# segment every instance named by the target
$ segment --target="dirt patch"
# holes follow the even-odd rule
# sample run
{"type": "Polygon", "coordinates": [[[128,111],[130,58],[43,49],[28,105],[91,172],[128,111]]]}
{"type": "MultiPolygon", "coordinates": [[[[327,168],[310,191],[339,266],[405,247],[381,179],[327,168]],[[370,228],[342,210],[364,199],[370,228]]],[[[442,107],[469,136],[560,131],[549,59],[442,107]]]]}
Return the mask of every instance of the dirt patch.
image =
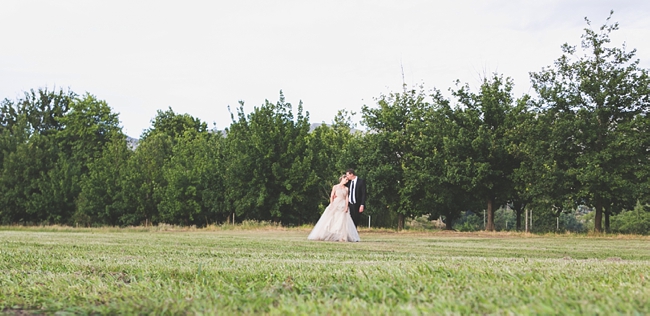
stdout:
{"type": "Polygon", "coordinates": [[[32,316],[41,315],[46,315],[43,311],[39,310],[35,310],[16,308],[17,309],[10,308],[2,310],[1,314],[4,315],[16,315],[14,316],[23,315],[28,315],[32,316]]]}
{"type": "Polygon", "coordinates": [[[623,259],[619,257],[611,257],[604,259],[607,261],[618,262],[623,261],[623,259]]]}

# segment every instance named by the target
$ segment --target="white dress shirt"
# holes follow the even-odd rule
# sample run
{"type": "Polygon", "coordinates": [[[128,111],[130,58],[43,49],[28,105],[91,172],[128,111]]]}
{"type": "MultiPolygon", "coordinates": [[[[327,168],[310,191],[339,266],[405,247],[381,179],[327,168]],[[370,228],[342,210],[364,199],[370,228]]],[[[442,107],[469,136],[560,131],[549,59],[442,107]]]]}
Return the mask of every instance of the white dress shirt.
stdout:
{"type": "Polygon", "coordinates": [[[354,177],[356,178],[351,181],[350,189],[350,193],[349,202],[353,204],[356,202],[355,199],[355,193],[357,186],[356,182],[357,182],[358,177],[354,177]]]}

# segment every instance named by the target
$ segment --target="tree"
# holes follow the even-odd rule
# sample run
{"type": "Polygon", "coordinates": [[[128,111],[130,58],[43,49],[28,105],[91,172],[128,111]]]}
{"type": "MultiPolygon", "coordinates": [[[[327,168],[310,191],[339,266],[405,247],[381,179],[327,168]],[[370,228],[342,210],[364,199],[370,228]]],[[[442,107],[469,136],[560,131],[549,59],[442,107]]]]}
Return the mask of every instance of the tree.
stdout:
{"type": "Polygon", "coordinates": [[[47,89],[38,89],[37,91],[33,90],[24,93],[24,98],[20,99],[15,103],[4,101],[2,109],[2,116],[3,126],[11,127],[17,121],[19,116],[24,116],[27,120],[27,128],[30,134],[37,133],[47,135],[57,132],[63,128],[60,118],[66,115],[70,105],[77,96],[74,92],[61,89],[57,92],[51,91],[47,89]]]}
{"type": "MultiPolygon", "coordinates": [[[[138,146],[128,162],[125,183],[125,198],[129,207],[135,210],[124,215],[121,220],[124,224],[141,224],[156,223],[167,220],[173,221],[176,217],[170,215],[167,208],[162,215],[159,208],[163,205],[169,206],[171,202],[167,200],[168,204],[161,204],[165,198],[170,174],[165,172],[170,170],[170,162],[174,157],[174,150],[180,142],[188,141],[207,133],[207,124],[187,114],[177,114],[170,108],[166,111],[157,110],[157,115],[152,121],[152,127],[146,130],[142,135],[138,146]]],[[[183,159],[179,157],[179,161],[183,159]]]]}
{"type": "Polygon", "coordinates": [[[0,179],[0,194],[4,207],[1,218],[6,222],[38,223],[42,222],[59,223],[67,221],[64,215],[73,205],[73,197],[69,196],[70,186],[75,184],[71,181],[75,173],[58,145],[56,135],[64,127],[59,121],[67,112],[76,95],[72,92],[60,90],[56,92],[44,89],[26,91],[24,97],[14,102],[3,100],[0,129],[2,142],[2,175],[0,179]],[[56,176],[65,176],[65,179],[56,179],[56,176]],[[52,210],[52,206],[61,208],[52,210]]]}
{"type": "Polygon", "coordinates": [[[52,204],[50,213],[62,212],[58,218],[65,218],[68,223],[78,207],[78,198],[82,190],[82,184],[89,172],[89,166],[102,156],[104,150],[111,137],[126,139],[119,124],[118,114],[113,112],[106,102],[98,99],[92,95],[87,93],[80,97],[76,97],[69,107],[68,112],[57,120],[62,129],[55,134],[57,148],[61,151],[60,156],[51,176],[48,196],[59,196],[58,208],[52,204]]]}
{"type": "Polygon", "coordinates": [[[643,234],[645,235],[650,234],[650,207],[637,202],[636,206],[631,210],[624,211],[615,216],[612,224],[614,232],[632,234],[643,234]]]}
{"type": "Polygon", "coordinates": [[[158,110],[156,115],[152,122],[152,127],[144,131],[140,138],[141,140],[145,140],[155,134],[164,134],[170,137],[173,143],[178,138],[184,137],[184,135],[187,131],[191,131],[194,133],[202,133],[207,132],[207,124],[199,119],[195,118],[188,114],[178,114],[173,111],[171,107],[166,111],[158,110]]]}
{"type": "Polygon", "coordinates": [[[18,143],[13,151],[5,153],[3,161],[2,172],[0,179],[0,197],[3,207],[1,211],[3,223],[17,223],[30,224],[40,223],[48,220],[51,209],[47,200],[47,195],[43,194],[42,187],[46,182],[49,171],[53,169],[58,158],[58,154],[48,137],[37,133],[31,136],[23,143],[18,143]]]}
{"type": "Polygon", "coordinates": [[[164,165],[161,171],[167,185],[161,188],[160,193],[161,200],[158,206],[161,222],[191,225],[206,226],[216,221],[215,216],[223,215],[218,219],[224,221],[227,217],[228,213],[224,206],[222,194],[223,188],[219,166],[221,162],[219,156],[221,135],[217,134],[204,133],[196,134],[186,131],[184,135],[177,138],[177,142],[172,149],[171,159],[164,165]]]}
{"type": "Polygon", "coordinates": [[[0,186],[7,208],[4,212],[11,215],[2,217],[10,221],[29,222],[68,223],[75,211],[78,196],[81,191],[81,181],[88,171],[88,165],[100,156],[110,133],[121,133],[117,116],[106,103],[89,94],[79,97],[75,93],[61,91],[57,93],[42,89],[37,91],[32,90],[15,103],[5,100],[2,105],[2,141],[3,175],[0,186]]]}
{"type": "Polygon", "coordinates": [[[610,47],[610,34],[618,28],[618,23],[608,24],[614,11],[612,11],[605,24],[595,31],[591,27],[591,22],[585,18],[588,26],[582,37],[581,46],[586,55],[578,56],[576,47],[566,44],[562,46],[563,55],[556,61],[554,67],[547,67],[536,73],[531,73],[531,81],[540,98],[540,106],[547,110],[550,117],[568,117],[564,122],[570,135],[563,135],[553,141],[560,143],[571,143],[570,147],[576,150],[576,161],[562,171],[576,177],[579,186],[574,189],[574,199],[584,201],[595,208],[595,230],[601,233],[603,213],[607,216],[629,205],[634,199],[635,185],[639,183],[634,173],[639,167],[637,159],[639,148],[631,148],[632,139],[639,136],[638,131],[630,127],[636,116],[647,112],[650,105],[650,80],[646,70],[639,68],[639,60],[634,59],[636,49],[627,53],[625,45],[621,47],[610,47]]]}
{"type": "Polygon", "coordinates": [[[450,157],[446,169],[452,182],[486,203],[487,215],[486,230],[495,230],[494,221],[494,213],[498,206],[510,200],[513,195],[514,187],[513,175],[515,170],[519,165],[519,161],[516,156],[512,154],[509,133],[516,128],[516,120],[510,117],[520,112],[512,95],[513,80],[495,74],[492,78],[485,78],[478,93],[473,93],[468,85],[462,86],[457,90],[451,92],[458,100],[458,105],[454,111],[454,122],[457,127],[456,134],[449,138],[446,145],[450,157]]]}
{"type": "Polygon", "coordinates": [[[76,97],[69,107],[69,111],[63,116],[57,119],[61,130],[57,134],[57,141],[62,150],[70,157],[82,165],[84,173],[87,171],[86,163],[98,158],[112,135],[125,136],[122,132],[119,122],[118,113],[114,113],[105,101],[99,100],[93,95],[87,93],[81,97],[76,97]]]}
{"type": "Polygon", "coordinates": [[[73,223],[89,226],[93,224],[98,225],[107,225],[116,226],[136,224],[140,221],[133,221],[133,215],[137,210],[127,198],[130,187],[127,182],[133,170],[129,170],[129,162],[132,158],[133,153],[128,146],[125,135],[120,132],[114,132],[108,135],[109,140],[105,145],[101,156],[88,164],[88,172],[81,182],[81,191],[77,203],[77,209],[73,219],[73,223]]]}
{"type": "Polygon", "coordinates": [[[262,106],[254,108],[250,114],[245,115],[242,102],[237,110],[237,119],[231,113],[233,122],[227,130],[224,146],[224,175],[226,200],[239,218],[276,221],[291,225],[306,222],[301,210],[313,210],[317,207],[311,203],[315,200],[306,197],[319,185],[319,179],[312,167],[311,156],[305,155],[310,124],[308,113],[303,114],[302,102],[298,106],[297,114],[294,118],[291,104],[285,101],[284,96],[281,92],[279,101],[274,104],[267,100],[262,106]]]}
{"type": "Polygon", "coordinates": [[[332,186],[337,183],[337,179],[343,174],[346,169],[357,167],[352,165],[355,160],[351,151],[352,141],[356,140],[352,132],[353,124],[350,117],[350,113],[346,111],[339,111],[331,125],[322,124],[314,129],[307,137],[307,146],[305,155],[312,163],[311,169],[315,176],[314,180],[316,183],[312,186],[308,186],[314,191],[306,192],[307,198],[313,200],[308,204],[315,205],[320,212],[307,211],[303,216],[306,222],[314,222],[318,220],[320,214],[325,208],[329,202],[332,186]]]}
{"type": "Polygon", "coordinates": [[[421,135],[422,117],[431,108],[431,104],[426,101],[427,96],[421,87],[417,89],[405,90],[401,93],[391,93],[387,95],[381,95],[377,100],[378,108],[362,107],[362,114],[363,124],[368,127],[368,132],[364,137],[365,150],[359,159],[361,164],[367,166],[367,176],[370,190],[374,197],[370,205],[377,209],[385,209],[398,215],[397,230],[403,229],[405,218],[425,214],[430,208],[418,202],[424,201],[425,191],[420,188],[414,178],[408,176],[410,171],[414,169],[414,141],[421,135]]]}
{"type": "Polygon", "coordinates": [[[435,90],[431,96],[433,99],[432,106],[417,114],[420,118],[417,128],[413,129],[416,133],[409,133],[413,136],[410,141],[414,144],[412,156],[413,166],[407,170],[407,177],[414,183],[413,187],[424,191],[417,203],[422,208],[430,210],[430,219],[437,218],[443,218],[447,230],[451,230],[455,221],[460,218],[465,211],[479,209],[480,207],[477,201],[459,180],[455,161],[458,160],[456,141],[460,130],[455,118],[456,113],[451,107],[449,100],[443,97],[439,90],[435,90]]]}
{"type": "Polygon", "coordinates": [[[519,116],[521,120],[512,134],[513,153],[520,159],[520,166],[514,170],[515,194],[512,205],[516,215],[517,230],[521,230],[521,223],[523,211],[530,209],[554,209],[559,212],[573,209],[577,204],[575,197],[575,189],[578,185],[576,177],[566,171],[575,163],[579,151],[575,147],[575,143],[564,141],[571,138],[573,134],[574,117],[565,113],[558,114],[533,109],[533,111],[526,112],[519,116]]]}

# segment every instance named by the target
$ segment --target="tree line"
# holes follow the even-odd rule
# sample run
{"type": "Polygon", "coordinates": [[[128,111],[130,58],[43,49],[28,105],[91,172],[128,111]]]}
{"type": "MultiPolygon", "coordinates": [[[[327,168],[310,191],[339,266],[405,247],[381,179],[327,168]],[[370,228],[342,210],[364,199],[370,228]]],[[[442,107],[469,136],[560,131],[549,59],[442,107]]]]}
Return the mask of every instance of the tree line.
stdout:
{"type": "Polygon", "coordinates": [[[419,86],[379,96],[375,106],[361,108],[363,132],[355,131],[350,112],[342,111],[331,122],[310,130],[309,115],[300,104],[294,109],[281,92],[277,103],[267,101],[246,114],[243,102],[231,112],[232,123],[223,131],[210,130],[205,122],[186,114],[175,113],[171,108],[158,112],[134,149],[119,125],[119,118],[105,102],[88,93],[80,95],[70,91],[31,90],[17,100],[2,100],[0,118],[0,220],[3,224],[134,225],[162,223],[203,226],[230,221],[257,220],[293,225],[313,224],[327,205],[330,188],[345,169],[353,168],[368,181],[369,197],[366,214],[371,216],[375,226],[404,228],[405,219],[423,216],[442,218],[449,230],[463,215],[486,213],[486,230],[495,230],[495,211],[504,205],[516,213],[516,227],[521,230],[523,213],[531,208],[550,227],[556,218],[584,206],[594,211],[594,229],[598,232],[609,229],[612,215],[643,226],[633,232],[650,233],[649,189],[650,183],[650,80],[647,70],[640,67],[635,51],[610,45],[610,33],[618,29],[618,23],[606,24],[594,31],[589,21],[579,47],[564,44],[561,56],[552,65],[530,75],[534,95],[514,96],[514,81],[497,73],[484,78],[478,90],[458,81],[447,97],[439,90],[419,86]]]}

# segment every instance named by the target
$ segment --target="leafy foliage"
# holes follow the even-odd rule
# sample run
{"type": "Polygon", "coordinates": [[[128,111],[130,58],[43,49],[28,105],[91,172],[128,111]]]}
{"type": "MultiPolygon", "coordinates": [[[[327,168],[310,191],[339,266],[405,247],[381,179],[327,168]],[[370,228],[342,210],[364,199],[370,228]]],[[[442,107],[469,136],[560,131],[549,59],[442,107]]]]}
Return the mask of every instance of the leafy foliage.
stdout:
{"type": "MultiPolygon", "coordinates": [[[[548,67],[537,73],[531,73],[533,85],[540,96],[540,105],[554,120],[559,119],[558,125],[565,132],[553,134],[555,143],[567,143],[566,150],[572,151],[574,158],[568,166],[561,166],[563,172],[575,179],[576,187],[572,188],[573,199],[593,206],[596,212],[595,231],[602,231],[602,214],[609,215],[631,206],[636,197],[636,173],[640,167],[638,163],[639,150],[633,147],[631,139],[641,136],[640,130],[633,127],[637,115],[647,115],[650,105],[650,78],[646,69],[639,68],[639,60],[634,59],[636,51],[626,51],[625,47],[610,47],[610,33],[618,29],[618,23],[602,25],[597,31],[587,27],[580,43],[586,55],[578,56],[576,47],[565,44],[562,48],[564,54],[555,63],[555,68],[548,67]]],[[[586,20],[589,27],[591,21],[586,20]]]]}
{"type": "Polygon", "coordinates": [[[612,231],[617,233],[634,234],[650,234],[650,206],[641,204],[640,202],[637,202],[636,206],[631,210],[624,211],[613,217],[612,224],[612,231]]]}
{"type": "Polygon", "coordinates": [[[107,103],[90,94],[78,95],[69,91],[30,90],[21,99],[0,101],[0,222],[7,224],[63,224],[88,226],[170,224],[208,226],[214,223],[264,221],[291,227],[316,222],[328,202],[329,191],[340,174],[350,167],[367,180],[369,196],[364,214],[374,226],[403,228],[406,218],[442,220],[448,229],[489,230],[522,229],[523,214],[533,210],[533,231],[582,230],[593,226],[597,232],[611,228],[617,232],[647,232],[643,211],[630,211],[636,202],[650,203],[650,76],[635,58],[635,50],[611,46],[610,37],[619,25],[608,21],[598,29],[592,29],[589,20],[579,48],[564,44],[561,57],[551,66],[530,74],[536,95],[513,96],[514,81],[497,73],[484,78],[477,90],[458,81],[448,98],[435,88],[428,90],[421,86],[380,95],[374,105],[362,107],[362,131],[357,131],[351,117],[356,114],[341,110],[332,122],[311,130],[309,116],[298,103],[297,112],[281,92],[277,103],[266,102],[246,113],[242,102],[231,116],[232,124],[223,131],[208,130],[206,123],[188,114],[175,113],[171,108],[158,112],[134,149],[128,145],[116,114],[107,103]]]}
{"type": "Polygon", "coordinates": [[[276,221],[298,225],[314,220],[317,209],[319,184],[326,179],[320,179],[313,166],[317,161],[313,150],[308,143],[310,126],[308,113],[303,114],[302,104],[298,105],[297,115],[294,117],[291,104],[286,102],[281,92],[279,101],[275,104],[267,101],[261,107],[255,107],[251,113],[246,116],[242,103],[237,110],[237,119],[232,114],[233,122],[226,132],[224,159],[224,175],[227,182],[225,189],[225,201],[239,218],[276,221]]]}
{"type": "Polygon", "coordinates": [[[219,194],[223,189],[223,185],[219,171],[219,148],[221,139],[220,135],[204,133],[196,135],[188,130],[183,136],[179,138],[177,144],[173,147],[171,159],[163,167],[161,172],[166,184],[159,192],[161,197],[158,207],[161,222],[170,223],[181,223],[185,225],[191,225],[206,226],[215,221],[217,216],[224,213],[222,199],[219,194]]]}
{"type": "Polygon", "coordinates": [[[423,191],[417,189],[417,183],[407,177],[409,169],[413,168],[413,162],[412,155],[415,145],[414,141],[416,137],[413,133],[419,133],[420,124],[423,120],[421,116],[431,105],[425,101],[426,96],[423,92],[414,89],[400,93],[392,93],[388,95],[383,95],[377,100],[378,108],[363,107],[363,123],[369,128],[369,132],[364,138],[366,147],[359,159],[362,164],[368,166],[366,170],[370,188],[369,189],[375,197],[369,204],[370,208],[395,212],[398,216],[398,229],[402,229],[404,225],[404,217],[413,217],[422,214],[423,207],[415,207],[414,202],[419,200],[423,191]]]}

